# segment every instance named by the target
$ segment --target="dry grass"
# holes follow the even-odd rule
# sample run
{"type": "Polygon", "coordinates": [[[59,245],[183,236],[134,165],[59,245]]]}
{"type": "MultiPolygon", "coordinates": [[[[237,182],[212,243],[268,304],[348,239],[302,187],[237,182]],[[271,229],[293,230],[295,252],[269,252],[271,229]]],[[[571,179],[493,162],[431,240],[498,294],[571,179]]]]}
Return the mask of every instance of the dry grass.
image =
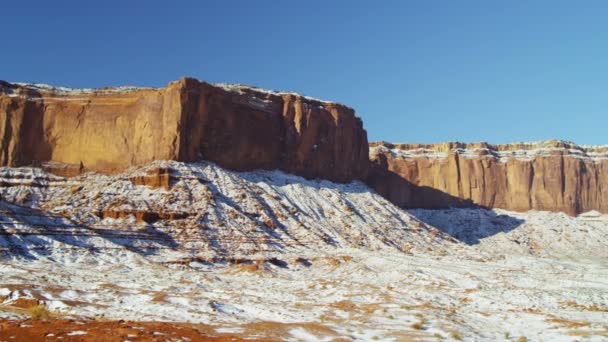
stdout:
{"type": "Polygon", "coordinates": [[[600,312],[608,312],[608,307],[598,306],[600,305],[594,304],[588,305],[580,304],[574,301],[563,301],[565,302],[560,302],[560,306],[563,308],[572,308],[583,311],[600,312]]]}
{"type": "Polygon", "coordinates": [[[83,188],[83,186],[81,185],[75,185],[70,188],[70,193],[73,195],[82,190],[83,188]]]}
{"type": "Polygon", "coordinates": [[[152,297],[151,301],[157,303],[161,303],[166,302],[167,298],[167,294],[163,292],[158,292],[152,297]]]}
{"type": "Polygon", "coordinates": [[[414,310],[433,309],[440,309],[432,303],[430,302],[425,302],[421,304],[409,305],[401,305],[400,308],[406,310],[414,310]]]}
{"type": "Polygon", "coordinates": [[[402,252],[407,254],[411,254],[414,247],[413,245],[408,244],[404,244],[402,247],[402,252]]]}
{"type": "Polygon", "coordinates": [[[570,328],[575,328],[586,327],[590,325],[590,323],[589,322],[579,321],[570,320],[558,318],[551,318],[546,320],[547,322],[556,323],[563,327],[570,328]]]}
{"type": "Polygon", "coordinates": [[[357,305],[351,301],[349,300],[344,300],[336,302],[335,302],[329,305],[333,308],[335,308],[346,312],[350,312],[356,309],[357,305]]]}
{"type": "Polygon", "coordinates": [[[235,272],[239,273],[240,272],[250,273],[257,272],[261,270],[261,266],[260,265],[256,263],[252,263],[248,264],[242,263],[244,264],[238,264],[233,266],[232,268],[235,272]]]}
{"type": "Polygon", "coordinates": [[[420,317],[420,321],[412,324],[411,327],[416,330],[425,330],[425,325],[426,325],[428,321],[423,317],[419,313],[418,317],[420,317]]]}
{"type": "Polygon", "coordinates": [[[29,316],[34,320],[48,320],[50,317],[50,313],[47,309],[45,305],[39,304],[30,307],[26,309],[29,316]]]}
{"type": "Polygon", "coordinates": [[[423,330],[424,328],[424,324],[423,326],[422,322],[416,322],[411,325],[412,328],[416,330],[423,330]]]}
{"type": "Polygon", "coordinates": [[[461,333],[457,331],[451,331],[450,333],[450,337],[455,340],[462,341],[463,339],[463,337],[461,333]]]}
{"type": "Polygon", "coordinates": [[[460,302],[464,304],[464,303],[468,303],[472,301],[471,300],[469,297],[461,297],[459,300],[460,302]]]}
{"type": "Polygon", "coordinates": [[[567,333],[571,336],[588,337],[593,336],[597,337],[600,336],[604,337],[608,337],[608,329],[604,330],[573,330],[567,333]]]}
{"type": "MultiPolygon", "coordinates": [[[[542,314],[544,313],[540,310],[541,309],[535,308],[529,307],[531,308],[525,308],[521,311],[528,313],[535,314],[542,314]]],[[[517,312],[517,310],[514,310],[514,312],[517,312]]]]}

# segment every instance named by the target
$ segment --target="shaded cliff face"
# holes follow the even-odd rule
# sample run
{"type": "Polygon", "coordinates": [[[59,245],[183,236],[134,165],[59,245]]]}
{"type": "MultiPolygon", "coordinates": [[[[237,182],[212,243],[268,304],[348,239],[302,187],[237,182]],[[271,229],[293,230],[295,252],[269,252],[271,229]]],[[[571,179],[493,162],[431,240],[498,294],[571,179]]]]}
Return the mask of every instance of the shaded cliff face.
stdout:
{"type": "Polygon", "coordinates": [[[54,162],[76,165],[76,169],[85,169],[108,173],[118,172],[131,166],[144,164],[154,160],[173,160],[192,161],[206,159],[235,170],[279,169],[309,178],[322,178],[342,182],[365,178],[369,164],[367,137],[361,121],[349,107],[292,94],[272,92],[250,87],[230,85],[214,85],[186,78],[159,89],[126,88],[88,89],[78,90],[37,85],[25,85],[0,82],[0,165],[12,166],[54,162]]]}
{"type": "Polygon", "coordinates": [[[608,147],[581,147],[574,144],[560,141],[549,141],[541,143],[500,145],[447,143],[431,145],[372,143],[370,153],[372,164],[367,184],[399,206],[409,208],[434,208],[479,206],[493,208],[500,208],[518,211],[537,210],[560,211],[573,215],[593,210],[608,213],[608,147]]]}
{"type": "Polygon", "coordinates": [[[214,86],[189,79],[184,83],[181,95],[185,107],[181,125],[179,160],[192,161],[203,158],[235,170],[268,169],[279,169],[308,178],[324,178],[340,182],[346,182],[356,179],[365,179],[369,163],[367,136],[360,119],[356,117],[353,110],[343,105],[308,98],[293,94],[271,92],[243,86],[229,85],[214,86]]]}

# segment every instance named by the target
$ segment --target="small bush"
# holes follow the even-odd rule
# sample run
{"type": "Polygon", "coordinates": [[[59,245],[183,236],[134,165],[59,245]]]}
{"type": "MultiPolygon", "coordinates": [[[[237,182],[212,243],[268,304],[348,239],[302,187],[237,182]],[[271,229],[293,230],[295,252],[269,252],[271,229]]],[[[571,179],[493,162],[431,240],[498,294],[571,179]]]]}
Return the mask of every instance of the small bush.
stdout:
{"type": "Polygon", "coordinates": [[[158,292],[152,297],[151,301],[157,303],[159,303],[166,302],[167,298],[167,294],[162,292],[158,292]]]}
{"type": "Polygon", "coordinates": [[[463,337],[461,333],[457,331],[452,331],[450,334],[451,337],[455,340],[459,340],[459,341],[463,340],[463,337]]]}
{"type": "Polygon", "coordinates": [[[38,304],[27,308],[27,312],[33,320],[46,320],[50,318],[50,313],[45,306],[46,305],[38,304]]]}
{"type": "Polygon", "coordinates": [[[424,324],[421,322],[416,322],[418,323],[414,323],[410,326],[414,329],[419,330],[423,330],[424,328],[424,324]]]}

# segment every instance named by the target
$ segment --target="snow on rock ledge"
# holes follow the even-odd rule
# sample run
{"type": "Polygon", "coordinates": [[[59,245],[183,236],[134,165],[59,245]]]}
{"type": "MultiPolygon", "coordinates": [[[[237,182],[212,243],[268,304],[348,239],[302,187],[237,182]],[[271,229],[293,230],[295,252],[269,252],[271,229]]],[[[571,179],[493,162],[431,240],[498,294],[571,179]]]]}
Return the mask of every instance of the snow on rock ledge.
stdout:
{"type": "Polygon", "coordinates": [[[579,145],[572,142],[557,140],[549,140],[537,142],[504,144],[493,145],[484,142],[476,143],[469,143],[451,142],[436,144],[395,144],[383,142],[370,142],[370,156],[374,157],[381,153],[385,154],[389,153],[395,158],[407,159],[416,158],[439,159],[447,158],[451,154],[457,154],[468,159],[482,158],[496,159],[501,162],[506,162],[512,159],[526,161],[530,161],[537,157],[543,157],[565,155],[574,158],[599,162],[608,159],[608,145],[599,145],[595,146],[579,145]]]}

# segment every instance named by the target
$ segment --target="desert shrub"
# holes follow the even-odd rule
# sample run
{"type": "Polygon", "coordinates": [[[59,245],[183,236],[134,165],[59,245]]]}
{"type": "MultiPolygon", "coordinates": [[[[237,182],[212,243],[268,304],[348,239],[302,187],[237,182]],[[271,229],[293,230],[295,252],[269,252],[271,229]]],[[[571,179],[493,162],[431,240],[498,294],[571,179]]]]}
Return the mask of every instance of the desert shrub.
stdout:
{"type": "Polygon", "coordinates": [[[162,292],[158,292],[152,297],[151,301],[157,303],[161,303],[166,301],[167,299],[167,294],[162,292]]]}
{"type": "Polygon", "coordinates": [[[459,340],[459,341],[463,340],[463,337],[461,333],[457,331],[452,331],[450,334],[451,338],[453,338],[455,340],[459,340]]]}
{"type": "Polygon", "coordinates": [[[28,313],[33,320],[46,320],[50,317],[50,313],[47,309],[45,305],[41,304],[39,304],[30,307],[26,309],[28,313]]]}
{"type": "Polygon", "coordinates": [[[424,329],[424,325],[423,322],[416,322],[411,325],[412,328],[418,330],[422,330],[424,329]]]}

